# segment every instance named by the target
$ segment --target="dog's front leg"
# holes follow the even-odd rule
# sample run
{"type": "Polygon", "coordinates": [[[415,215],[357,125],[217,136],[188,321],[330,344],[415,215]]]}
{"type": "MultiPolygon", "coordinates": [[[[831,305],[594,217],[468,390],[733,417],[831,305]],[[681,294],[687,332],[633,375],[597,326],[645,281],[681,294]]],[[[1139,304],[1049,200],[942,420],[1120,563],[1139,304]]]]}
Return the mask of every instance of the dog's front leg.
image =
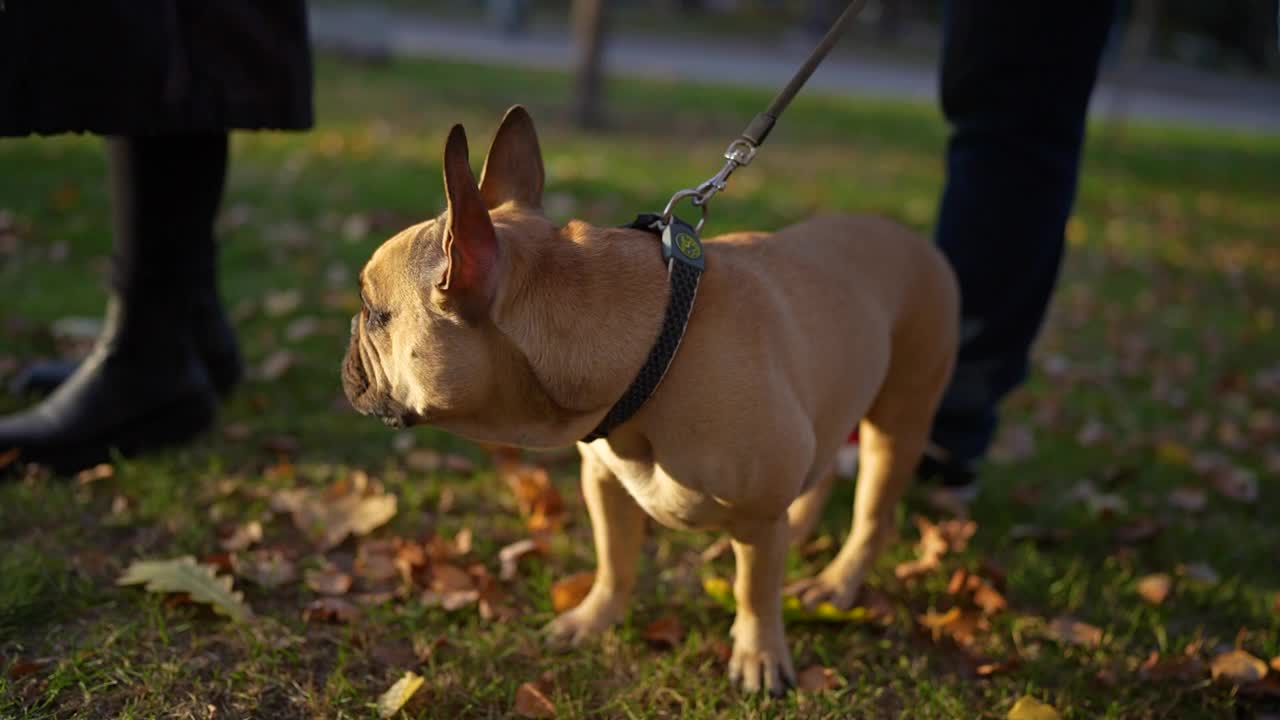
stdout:
{"type": "Polygon", "coordinates": [[[735,528],[731,532],[736,562],[735,596],[737,603],[737,612],[731,631],[734,643],[729,670],[731,679],[751,693],[763,688],[775,695],[782,695],[789,685],[794,685],[795,675],[785,636],[781,611],[781,589],[789,540],[789,529],[786,517],[782,516],[770,522],[735,528]]]}
{"type": "Polygon", "coordinates": [[[645,515],[616,477],[586,448],[581,448],[582,456],[581,485],[592,523],[597,562],[597,569],[591,590],[579,605],[554,619],[546,629],[552,640],[577,643],[608,628],[622,616],[626,603],[635,584],[639,552],[643,542],[645,515]]]}

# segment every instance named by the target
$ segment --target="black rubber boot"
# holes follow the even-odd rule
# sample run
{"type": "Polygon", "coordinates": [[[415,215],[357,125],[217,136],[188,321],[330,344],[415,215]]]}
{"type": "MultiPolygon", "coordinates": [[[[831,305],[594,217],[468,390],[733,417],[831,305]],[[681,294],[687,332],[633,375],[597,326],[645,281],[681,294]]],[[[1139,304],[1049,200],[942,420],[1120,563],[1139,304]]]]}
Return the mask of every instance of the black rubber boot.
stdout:
{"type": "Polygon", "coordinates": [[[31,409],[0,419],[0,451],[17,447],[22,460],[42,462],[64,473],[107,459],[112,449],[128,454],[183,441],[211,426],[218,403],[192,328],[203,288],[215,287],[213,225],[224,182],[227,152],[226,134],[114,139],[108,142],[114,222],[114,273],[104,328],[91,354],[51,396],[31,409]]]}
{"type": "MultiPolygon", "coordinates": [[[[202,288],[201,297],[196,299],[191,325],[197,351],[216,393],[225,399],[243,379],[243,363],[233,329],[223,310],[215,287],[202,288]]],[[[17,397],[44,396],[50,394],[70,378],[81,363],[77,360],[60,359],[34,363],[22,369],[8,382],[8,392],[17,397]]]]}

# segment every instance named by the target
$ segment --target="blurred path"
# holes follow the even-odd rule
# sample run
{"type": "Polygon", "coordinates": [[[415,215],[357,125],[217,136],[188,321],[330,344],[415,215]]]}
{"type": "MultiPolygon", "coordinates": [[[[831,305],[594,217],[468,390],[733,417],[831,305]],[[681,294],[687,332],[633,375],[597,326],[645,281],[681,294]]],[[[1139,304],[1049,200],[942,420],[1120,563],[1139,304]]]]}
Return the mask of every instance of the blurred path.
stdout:
{"type": "MultiPolygon", "coordinates": [[[[568,69],[572,57],[568,32],[534,29],[522,36],[507,36],[487,26],[442,20],[424,13],[374,7],[311,6],[312,34],[319,47],[379,55],[429,57],[549,69],[568,69]]],[[[1106,74],[1094,97],[1091,113],[1096,117],[1120,115],[1163,124],[1194,125],[1280,134],[1280,83],[1223,76],[1188,69],[1154,65],[1141,68],[1125,67],[1106,74]]],[[[811,48],[786,31],[773,46],[718,40],[696,43],[620,31],[611,36],[606,62],[609,73],[616,74],[733,84],[774,90],[782,87],[811,48]]],[[[829,93],[936,103],[936,68],[904,61],[836,54],[826,60],[807,86],[829,93]]]]}

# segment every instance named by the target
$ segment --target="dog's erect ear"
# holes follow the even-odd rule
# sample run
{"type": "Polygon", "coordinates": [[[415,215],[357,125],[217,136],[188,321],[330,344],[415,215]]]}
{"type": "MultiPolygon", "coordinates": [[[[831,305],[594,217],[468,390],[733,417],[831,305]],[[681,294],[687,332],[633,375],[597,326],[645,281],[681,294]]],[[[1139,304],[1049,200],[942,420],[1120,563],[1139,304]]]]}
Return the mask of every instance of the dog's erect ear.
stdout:
{"type": "Polygon", "coordinates": [[[541,207],[545,176],[541,152],[533,121],[523,106],[515,105],[507,111],[496,133],[486,158],[480,182],[480,191],[487,207],[491,209],[510,201],[535,209],[541,207]]]}
{"type": "Polygon", "coordinates": [[[443,167],[444,182],[448,205],[446,230],[443,236],[443,252],[446,266],[436,287],[449,298],[459,303],[459,309],[471,318],[486,311],[494,295],[498,249],[496,234],[470,166],[465,133],[461,125],[455,125],[450,131],[444,152],[443,167]]]}

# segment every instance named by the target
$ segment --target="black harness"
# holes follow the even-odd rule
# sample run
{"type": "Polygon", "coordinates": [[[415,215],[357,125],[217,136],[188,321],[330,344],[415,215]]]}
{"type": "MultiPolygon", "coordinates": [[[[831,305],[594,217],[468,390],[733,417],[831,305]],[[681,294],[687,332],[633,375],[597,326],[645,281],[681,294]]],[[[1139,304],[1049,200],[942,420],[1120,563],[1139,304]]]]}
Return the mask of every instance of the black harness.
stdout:
{"type": "Polygon", "coordinates": [[[674,216],[665,227],[659,214],[641,214],[633,222],[621,227],[643,230],[661,238],[663,258],[667,261],[670,293],[661,330],[643,365],[630,385],[594,430],[582,440],[588,442],[606,437],[616,427],[632,417],[654,393],[672,364],[690,319],[701,275],[706,266],[702,243],[693,227],[674,216]]]}

